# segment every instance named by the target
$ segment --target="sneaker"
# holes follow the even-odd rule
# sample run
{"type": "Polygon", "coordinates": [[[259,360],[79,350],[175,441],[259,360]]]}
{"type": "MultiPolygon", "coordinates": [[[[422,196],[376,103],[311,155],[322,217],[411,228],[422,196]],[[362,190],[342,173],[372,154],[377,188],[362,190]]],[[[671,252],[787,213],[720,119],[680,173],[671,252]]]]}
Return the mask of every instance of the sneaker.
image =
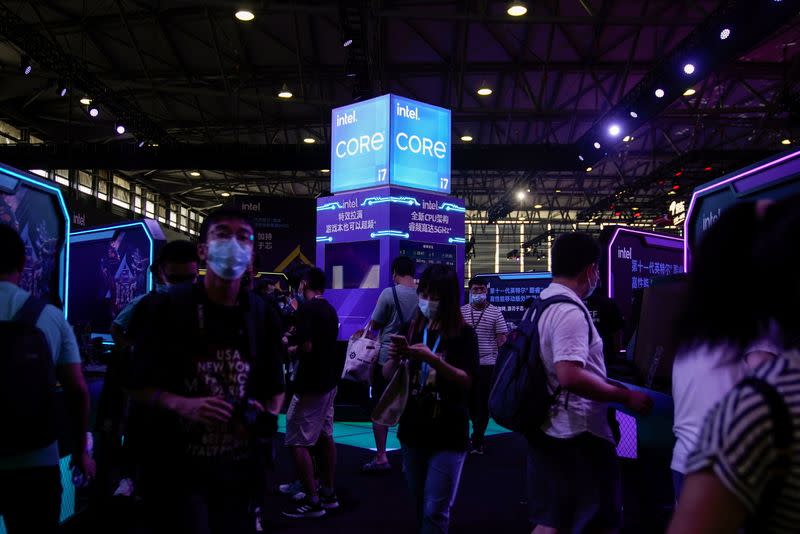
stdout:
{"type": "Polygon", "coordinates": [[[391,464],[387,461],[388,462],[378,462],[374,459],[369,462],[363,465],[361,469],[362,473],[370,473],[368,474],[388,472],[392,470],[391,464]]]}
{"type": "Polygon", "coordinates": [[[299,519],[304,518],[318,518],[324,516],[327,512],[323,509],[321,501],[313,502],[309,499],[304,499],[295,507],[283,512],[282,515],[286,517],[299,519]]]}
{"type": "Polygon", "coordinates": [[[322,492],[320,492],[320,500],[322,508],[326,510],[331,510],[338,509],[340,505],[335,491],[332,491],[330,494],[326,495],[322,492]]]}
{"type": "Polygon", "coordinates": [[[284,495],[294,495],[298,493],[303,491],[303,487],[300,480],[296,480],[291,483],[287,484],[281,484],[278,488],[280,493],[284,495]]]}

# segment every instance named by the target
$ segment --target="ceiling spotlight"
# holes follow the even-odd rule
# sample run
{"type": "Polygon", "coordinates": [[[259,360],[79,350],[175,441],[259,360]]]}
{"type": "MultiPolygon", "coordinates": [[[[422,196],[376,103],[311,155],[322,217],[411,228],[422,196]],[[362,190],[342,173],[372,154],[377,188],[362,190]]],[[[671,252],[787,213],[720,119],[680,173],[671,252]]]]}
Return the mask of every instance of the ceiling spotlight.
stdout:
{"type": "Polygon", "coordinates": [[[694,96],[692,95],[696,94],[696,90],[692,88],[688,88],[690,89],[685,90],[683,94],[683,96],[689,97],[690,96],[694,96]]]}
{"type": "Polygon", "coordinates": [[[471,135],[465,134],[466,135],[462,135],[460,139],[461,139],[462,142],[471,142],[473,141],[473,137],[471,135]]]}
{"type": "Polygon", "coordinates": [[[555,189],[555,193],[561,193],[561,189],[555,189]]]}
{"type": "Polygon", "coordinates": [[[634,118],[638,118],[638,113],[634,112],[636,111],[631,111],[630,114],[631,117],[634,118]]]}
{"type": "Polygon", "coordinates": [[[80,104],[89,106],[92,102],[92,100],[91,99],[87,97],[84,97],[79,100],[80,104]]]}
{"type": "Polygon", "coordinates": [[[289,99],[293,97],[293,93],[289,90],[288,85],[284,83],[281,88],[280,92],[278,93],[278,97],[284,99],[289,99]]]}
{"type": "Polygon", "coordinates": [[[330,173],[330,169],[321,169],[320,172],[325,174],[330,173]]]}
{"type": "Polygon", "coordinates": [[[536,204],[532,207],[534,207],[534,209],[541,209],[544,207],[540,204],[536,204]]]}
{"type": "Polygon", "coordinates": [[[188,174],[193,177],[197,177],[201,176],[201,173],[197,171],[193,171],[188,174]]]}
{"type": "Polygon", "coordinates": [[[492,94],[494,90],[490,89],[487,84],[484,80],[477,91],[477,94],[481,96],[488,96],[492,94]]]}
{"type": "Polygon", "coordinates": [[[146,142],[144,140],[140,140],[138,144],[138,148],[142,148],[145,144],[146,142]]]}
{"type": "Polygon", "coordinates": [[[782,146],[783,145],[789,145],[791,144],[791,140],[787,138],[786,138],[781,141],[782,146]]]}
{"type": "Polygon", "coordinates": [[[516,196],[518,200],[524,200],[524,199],[526,195],[524,191],[521,191],[517,192],[516,196]]]}
{"type": "Polygon", "coordinates": [[[632,137],[630,136],[624,136],[622,140],[627,143],[628,141],[629,143],[632,139],[632,137]]]}
{"type": "Polygon", "coordinates": [[[342,38],[342,46],[346,48],[352,45],[353,43],[353,38],[349,35],[344,35],[342,38]]]}
{"type": "Polygon", "coordinates": [[[587,173],[592,171],[593,169],[594,168],[590,166],[586,168],[586,171],[587,173]]]}
{"type": "Polygon", "coordinates": [[[254,13],[248,10],[240,10],[235,13],[235,18],[243,22],[249,22],[255,19],[254,13]]]}
{"type": "Polygon", "coordinates": [[[598,151],[601,147],[601,145],[597,140],[593,145],[595,149],[598,149],[598,151]]]}
{"type": "Polygon", "coordinates": [[[731,34],[731,30],[728,28],[724,28],[720,33],[719,38],[722,40],[726,40],[731,34]]]}
{"type": "Polygon", "coordinates": [[[703,170],[707,172],[712,170],[712,167],[710,166],[708,166],[704,168],[705,169],[703,170]]]}
{"type": "Polygon", "coordinates": [[[67,95],[68,89],[66,81],[62,80],[61,79],[58,83],[58,87],[57,91],[60,97],[63,97],[67,95]]]}
{"type": "Polygon", "coordinates": [[[613,124],[609,127],[608,132],[612,137],[618,137],[621,132],[621,128],[618,124],[613,124]]]}
{"type": "Polygon", "coordinates": [[[695,66],[690,63],[686,63],[688,64],[684,65],[683,70],[685,74],[690,75],[694,73],[695,71],[695,66]]]}
{"type": "Polygon", "coordinates": [[[578,158],[580,161],[584,161],[584,157],[581,155],[579,155],[578,158]]]}
{"type": "Polygon", "coordinates": [[[119,124],[116,127],[116,131],[118,135],[123,135],[126,131],[125,125],[119,124]]]}
{"type": "Polygon", "coordinates": [[[220,196],[225,197],[230,197],[231,195],[231,193],[226,191],[224,191],[220,193],[220,196]]]}
{"type": "Polygon", "coordinates": [[[509,2],[507,9],[507,14],[513,17],[517,17],[522,16],[526,14],[528,10],[524,2],[514,1],[509,2]]]}
{"type": "Polygon", "coordinates": [[[25,75],[29,75],[32,71],[33,66],[30,57],[24,54],[20,58],[20,69],[25,75]]]}
{"type": "Polygon", "coordinates": [[[315,139],[311,137],[307,137],[303,139],[303,142],[307,144],[312,144],[316,143],[316,139],[315,139]]]}
{"type": "Polygon", "coordinates": [[[659,88],[655,90],[655,96],[658,98],[662,98],[665,96],[665,92],[663,89],[659,88]]]}
{"type": "Polygon", "coordinates": [[[97,106],[93,105],[88,108],[88,112],[91,117],[94,118],[98,117],[99,113],[99,109],[97,106]]]}

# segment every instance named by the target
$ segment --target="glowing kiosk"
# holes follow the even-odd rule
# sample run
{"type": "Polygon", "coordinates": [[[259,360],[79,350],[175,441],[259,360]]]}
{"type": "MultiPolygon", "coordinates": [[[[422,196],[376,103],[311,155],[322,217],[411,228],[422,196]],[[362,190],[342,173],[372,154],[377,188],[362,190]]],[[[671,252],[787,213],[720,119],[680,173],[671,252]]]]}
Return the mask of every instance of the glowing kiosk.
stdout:
{"type": "MultiPolygon", "coordinates": [[[[70,219],[61,190],[54,184],[26,172],[0,164],[0,224],[9,225],[18,231],[25,245],[26,259],[20,286],[37,296],[67,311],[66,303],[69,295],[68,270],[70,219]]],[[[70,456],[63,456],[61,460],[62,496],[61,521],[66,520],[74,514],[75,504],[75,493],[71,482],[69,466],[70,456]]],[[[0,517],[0,534],[5,534],[5,527],[0,517]]]]}
{"type": "Polygon", "coordinates": [[[92,334],[104,335],[109,333],[112,320],[129,302],[151,290],[154,282],[149,269],[166,238],[158,223],[150,218],[126,223],[102,226],[71,233],[69,238],[71,250],[69,279],[72,289],[69,299],[69,320],[72,325],[81,328],[88,326],[92,334]]]}
{"type": "Polygon", "coordinates": [[[684,265],[687,272],[691,269],[691,252],[707,230],[712,226],[727,207],[738,202],[762,199],[778,199],[800,192],[800,150],[788,151],[742,169],[735,171],[695,189],[690,202],[685,223],[686,248],[684,255],[684,265]]]}
{"type": "Polygon", "coordinates": [[[332,110],[331,179],[332,196],[317,199],[317,265],[326,272],[329,285],[326,296],[338,310],[341,323],[340,338],[345,339],[366,323],[382,289],[391,285],[391,261],[400,254],[412,257],[417,263],[418,276],[427,264],[442,263],[453,266],[463,281],[465,235],[464,202],[449,195],[451,188],[451,126],[449,110],[392,95],[385,95],[377,98],[332,110]]]}

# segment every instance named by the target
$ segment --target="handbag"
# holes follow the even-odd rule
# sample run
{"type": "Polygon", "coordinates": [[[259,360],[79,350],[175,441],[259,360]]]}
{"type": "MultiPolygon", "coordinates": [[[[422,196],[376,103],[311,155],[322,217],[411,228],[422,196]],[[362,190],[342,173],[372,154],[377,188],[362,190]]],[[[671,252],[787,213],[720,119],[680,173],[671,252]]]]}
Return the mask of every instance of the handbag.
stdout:
{"type": "Polygon", "coordinates": [[[409,395],[410,377],[409,362],[405,360],[400,362],[398,367],[379,400],[374,409],[371,417],[373,422],[386,426],[393,426],[398,423],[408,401],[409,395]]]}
{"type": "Polygon", "coordinates": [[[380,342],[367,337],[367,328],[365,327],[361,336],[355,335],[349,339],[347,350],[347,355],[343,371],[342,378],[347,380],[372,385],[373,369],[378,360],[380,353],[380,342]]]}

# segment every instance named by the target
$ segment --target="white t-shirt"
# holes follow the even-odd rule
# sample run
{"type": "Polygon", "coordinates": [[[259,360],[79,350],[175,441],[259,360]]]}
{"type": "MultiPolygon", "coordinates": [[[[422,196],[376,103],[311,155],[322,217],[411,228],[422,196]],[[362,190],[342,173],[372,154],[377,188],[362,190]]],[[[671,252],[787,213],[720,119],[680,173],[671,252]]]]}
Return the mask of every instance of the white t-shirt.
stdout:
{"type": "MultiPolygon", "coordinates": [[[[705,344],[678,351],[673,364],[672,383],[672,390],[674,406],[674,418],[673,431],[676,437],[671,468],[679,473],[686,473],[686,465],[689,455],[694,451],[703,428],[705,418],[711,408],[721,400],[740,381],[748,374],[749,368],[740,356],[736,347],[722,344],[716,345],[705,344]]],[[[745,354],[757,351],[768,352],[775,354],[780,352],[777,343],[766,338],[751,345],[745,350],[745,354]]]]}
{"type": "MultiPolygon", "coordinates": [[[[554,304],[544,311],[538,325],[540,335],[541,355],[548,374],[548,381],[552,392],[559,385],[554,365],[559,362],[567,361],[580,363],[584,369],[605,379],[607,375],[604,361],[602,340],[591,321],[586,319],[587,309],[579,297],[570,289],[560,284],[553,283],[539,295],[543,299],[559,295],[565,295],[575,301],[577,305],[565,304],[554,304]],[[589,345],[589,331],[590,327],[592,332],[592,341],[589,345]]],[[[571,392],[562,391],[559,396],[551,412],[551,417],[541,428],[547,435],[558,438],[569,438],[587,432],[614,443],[614,438],[608,423],[608,403],[589,400],[571,392]]]]}

